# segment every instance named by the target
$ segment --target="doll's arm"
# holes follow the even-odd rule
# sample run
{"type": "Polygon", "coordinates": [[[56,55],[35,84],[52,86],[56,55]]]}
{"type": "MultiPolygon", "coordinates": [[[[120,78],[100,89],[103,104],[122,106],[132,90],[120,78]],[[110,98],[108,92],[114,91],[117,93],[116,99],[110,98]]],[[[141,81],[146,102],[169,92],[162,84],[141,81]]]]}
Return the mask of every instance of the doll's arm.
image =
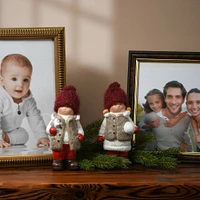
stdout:
{"type": "Polygon", "coordinates": [[[65,132],[65,128],[66,124],[64,118],[63,120],[62,116],[58,115],[55,113],[54,112],[51,116],[51,120],[47,126],[46,131],[49,134],[50,138],[50,148],[54,151],[61,151],[63,147],[63,144],[65,132]]]}
{"type": "Polygon", "coordinates": [[[187,112],[183,112],[178,115],[178,116],[171,119],[169,119],[165,122],[165,126],[168,127],[172,127],[177,124],[180,120],[186,116],[187,112]]]}
{"type": "Polygon", "coordinates": [[[51,136],[55,136],[57,133],[58,131],[59,133],[58,129],[62,129],[64,125],[64,122],[62,118],[55,113],[54,112],[51,116],[51,119],[46,128],[46,132],[51,136]]]}
{"type": "Polygon", "coordinates": [[[106,117],[105,117],[102,123],[100,128],[99,133],[97,140],[99,142],[103,142],[104,140],[105,131],[106,127],[106,117]]]}
{"type": "Polygon", "coordinates": [[[77,122],[78,134],[78,138],[81,143],[83,140],[84,135],[84,131],[81,124],[79,120],[77,122]]]}

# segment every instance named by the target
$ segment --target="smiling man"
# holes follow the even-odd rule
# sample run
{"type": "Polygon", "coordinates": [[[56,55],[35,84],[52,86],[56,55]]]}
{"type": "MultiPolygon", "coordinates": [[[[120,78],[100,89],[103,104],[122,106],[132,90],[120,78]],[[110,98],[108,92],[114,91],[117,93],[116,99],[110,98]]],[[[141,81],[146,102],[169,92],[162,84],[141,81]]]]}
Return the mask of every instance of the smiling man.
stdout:
{"type": "Polygon", "coordinates": [[[181,147],[182,151],[193,151],[192,144],[189,134],[187,133],[187,129],[190,122],[190,119],[188,115],[186,115],[181,119],[174,125],[170,127],[166,127],[166,121],[170,119],[173,119],[179,116],[182,112],[182,104],[184,103],[186,94],[187,92],[183,85],[180,82],[176,81],[171,81],[165,84],[163,91],[164,97],[165,98],[166,108],[164,108],[158,113],[157,113],[160,118],[160,124],[157,128],[153,128],[154,133],[156,138],[156,149],[159,150],[165,150],[172,147],[181,147]]]}

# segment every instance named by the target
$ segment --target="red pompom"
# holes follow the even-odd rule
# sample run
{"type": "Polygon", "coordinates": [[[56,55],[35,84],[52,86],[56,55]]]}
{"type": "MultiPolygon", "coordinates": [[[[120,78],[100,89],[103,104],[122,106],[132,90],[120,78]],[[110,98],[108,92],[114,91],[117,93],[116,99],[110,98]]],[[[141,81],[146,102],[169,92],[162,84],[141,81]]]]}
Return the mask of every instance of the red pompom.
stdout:
{"type": "Polygon", "coordinates": [[[49,134],[56,135],[57,133],[57,131],[55,127],[50,127],[49,132],[51,133],[49,134]]]}

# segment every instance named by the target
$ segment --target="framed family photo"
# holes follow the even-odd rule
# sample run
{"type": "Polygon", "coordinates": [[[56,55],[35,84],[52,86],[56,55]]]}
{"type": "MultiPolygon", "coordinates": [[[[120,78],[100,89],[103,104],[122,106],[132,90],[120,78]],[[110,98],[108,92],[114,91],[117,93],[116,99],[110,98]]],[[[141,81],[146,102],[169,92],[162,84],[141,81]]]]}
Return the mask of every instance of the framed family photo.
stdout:
{"type": "MultiPolygon", "coordinates": [[[[127,91],[130,105],[132,108],[132,117],[137,126],[144,115],[144,109],[143,105],[146,101],[145,97],[148,92],[153,89],[157,89],[163,92],[163,88],[165,84],[171,81],[177,81],[183,84],[183,85],[187,91],[193,88],[200,88],[199,76],[200,72],[200,52],[194,52],[156,51],[129,51],[127,91]]],[[[182,105],[182,110],[187,112],[186,101],[182,105]]],[[[199,153],[195,152],[187,152],[187,157],[189,154],[196,155],[200,155],[199,153]]],[[[193,157],[189,157],[193,159],[193,157]]]]}
{"type": "MultiPolygon", "coordinates": [[[[31,80],[30,89],[36,101],[37,105],[46,124],[50,121],[50,117],[53,111],[53,107],[56,96],[66,83],[65,48],[65,27],[40,27],[38,28],[0,28],[0,63],[3,58],[9,54],[21,54],[27,57],[30,61],[33,67],[33,70],[31,80]]],[[[23,152],[18,146],[5,149],[0,149],[0,160],[1,166],[16,165],[20,165],[21,159],[23,164],[29,165],[30,164],[38,164],[45,163],[46,160],[48,163],[52,156],[48,149],[40,149],[36,148],[36,140],[30,128],[26,119],[24,119],[22,126],[30,133],[28,142],[25,145],[23,152]]]]}

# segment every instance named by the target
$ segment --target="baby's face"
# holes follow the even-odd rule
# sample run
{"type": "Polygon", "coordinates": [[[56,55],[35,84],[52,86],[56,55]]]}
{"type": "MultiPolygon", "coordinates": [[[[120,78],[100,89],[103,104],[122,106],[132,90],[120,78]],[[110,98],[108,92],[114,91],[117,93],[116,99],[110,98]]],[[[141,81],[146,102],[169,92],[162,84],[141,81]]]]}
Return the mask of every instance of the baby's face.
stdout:
{"type": "Polygon", "coordinates": [[[2,72],[2,85],[9,94],[16,102],[27,94],[29,90],[31,78],[32,71],[30,67],[23,67],[15,65],[12,63],[7,63],[5,67],[2,72]]]}

